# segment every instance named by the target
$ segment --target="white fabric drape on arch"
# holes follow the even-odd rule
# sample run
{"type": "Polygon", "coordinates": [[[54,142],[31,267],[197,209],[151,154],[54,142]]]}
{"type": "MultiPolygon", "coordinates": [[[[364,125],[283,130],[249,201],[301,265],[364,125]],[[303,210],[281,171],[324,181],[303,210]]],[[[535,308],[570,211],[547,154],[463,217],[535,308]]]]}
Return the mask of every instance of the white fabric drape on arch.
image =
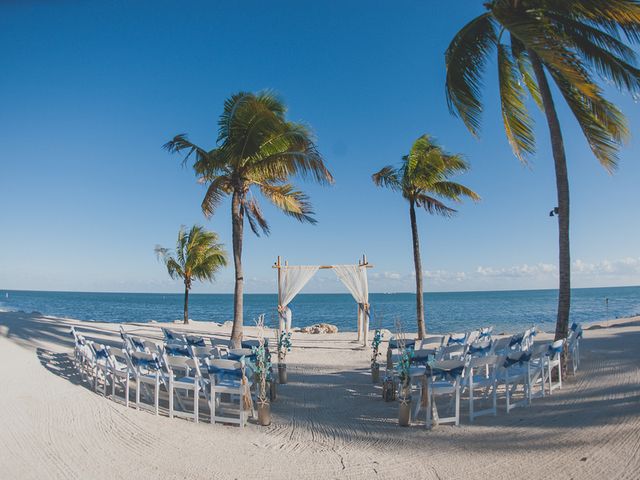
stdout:
{"type": "Polygon", "coordinates": [[[368,336],[369,322],[368,284],[367,274],[365,266],[357,265],[333,265],[333,269],[338,277],[350,292],[355,300],[358,304],[358,341],[363,340],[363,344],[366,345],[368,336]]]}
{"type": "Polygon", "coordinates": [[[278,308],[280,319],[280,325],[279,330],[282,331],[286,328],[287,333],[291,330],[292,312],[287,306],[315,274],[319,270],[319,266],[282,266],[280,269],[280,280],[279,289],[278,308]]]}

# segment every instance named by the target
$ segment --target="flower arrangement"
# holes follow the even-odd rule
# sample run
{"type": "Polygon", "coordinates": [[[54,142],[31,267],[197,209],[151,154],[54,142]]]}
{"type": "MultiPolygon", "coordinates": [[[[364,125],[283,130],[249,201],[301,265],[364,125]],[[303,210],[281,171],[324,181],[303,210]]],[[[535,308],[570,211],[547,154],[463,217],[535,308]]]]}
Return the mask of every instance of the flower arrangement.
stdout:
{"type": "Polygon", "coordinates": [[[400,400],[406,402],[410,397],[411,390],[410,377],[410,367],[414,353],[411,345],[407,346],[405,336],[403,330],[401,321],[398,319],[396,322],[396,335],[400,352],[400,359],[396,369],[400,385],[400,400]]]}
{"type": "Polygon", "coordinates": [[[277,346],[278,356],[278,360],[280,363],[284,363],[287,353],[291,351],[292,344],[291,339],[291,332],[283,331],[279,333],[277,346]]]}
{"type": "Polygon", "coordinates": [[[401,398],[406,399],[410,397],[410,369],[411,361],[413,357],[413,349],[407,347],[403,345],[401,348],[401,352],[400,359],[398,366],[398,376],[400,383],[400,388],[401,398]]]}
{"type": "Polygon", "coordinates": [[[376,329],[373,337],[372,344],[372,348],[371,367],[374,368],[378,366],[378,357],[382,354],[378,351],[383,338],[383,333],[381,329],[376,329]]]}
{"type": "Polygon", "coordinates": [[[257,327],[259,345],[255,347],[252,347],[252,352],[255,357],[255,370],[254,375],[258,388],[258,399],[262,404],[268,400],[267,383],[271,373],[271,356],[265,345],[264,330],[264,314],[258,316],[258,318],[255,323],[257,327]]]}

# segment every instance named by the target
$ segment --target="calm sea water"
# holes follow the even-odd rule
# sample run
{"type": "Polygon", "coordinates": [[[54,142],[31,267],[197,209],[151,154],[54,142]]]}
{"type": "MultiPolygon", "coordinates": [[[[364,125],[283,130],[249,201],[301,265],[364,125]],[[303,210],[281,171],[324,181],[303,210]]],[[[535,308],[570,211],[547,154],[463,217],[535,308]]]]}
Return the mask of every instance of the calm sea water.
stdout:
{"type": "MultiPolygon", "coordinates": [[[[427,329],[434,333],[466,330],[493,324],[497,331],[514,331],[536,324],[543,330],[553,331],[558,291],[552,290],[521,291],[425,293],[427,329]]],[[[170,322],[182,317],[183,296],[179,294],[105,293],[22,291],[0,290],[0,310],[36,311],[49,315],[93,321],[116,322],[170,322]]],[[[640,287],[573,289],[571,317],[573,321],[588,322],[640,314],[640,287]]],[[[336,324],[341,331],[355,331],[356,305],[349,294],[300,294],[291,305],[294,317],[294,326],[304,326],[322,322],[336,324]]],[[[415,323],[415,296],[408,293],[372,294],[370,300],[372,311],[372,328],[378,326],[393,329],[394,319],[400,318],[407,329],[413,330],[415,323]]],[[[195,320],[221,322],[232,319],[233,296],[229,294],[191,294],[190,299],[190,318],[195,320]]],[[[275,322],[277,296],[272,294],[245,294],[245,324],[250,324],[259,313],[266,313],[269,324],[275,322]]]]}

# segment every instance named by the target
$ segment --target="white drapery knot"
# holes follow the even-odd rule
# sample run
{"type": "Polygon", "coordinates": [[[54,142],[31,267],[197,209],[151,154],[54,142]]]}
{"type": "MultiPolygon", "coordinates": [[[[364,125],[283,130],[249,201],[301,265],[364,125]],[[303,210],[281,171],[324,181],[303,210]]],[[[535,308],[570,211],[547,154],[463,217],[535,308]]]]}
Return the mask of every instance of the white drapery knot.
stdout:
{"type": "Polygon", "coordinates": [[[368,313],[370,309],[370,307],[369,303],[359,303],[360,308],[364,311],[368,313]]]}
{"type": "Polygon", "coordinates": [[[284,314],[288,308],[287,306],[282,305],[278,305],[277,309],[280,314],[284,314]]]}

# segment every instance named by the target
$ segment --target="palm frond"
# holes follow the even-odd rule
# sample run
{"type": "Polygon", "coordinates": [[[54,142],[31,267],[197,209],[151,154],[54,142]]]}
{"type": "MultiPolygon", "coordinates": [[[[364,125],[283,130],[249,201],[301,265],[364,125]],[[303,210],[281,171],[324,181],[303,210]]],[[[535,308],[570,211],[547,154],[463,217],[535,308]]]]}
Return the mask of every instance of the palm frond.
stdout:
{"type": "Polygon", "coordinates": [[[476,202],[481,200],[480,196],[475,192],[469,188],[459,183],[448,181],[437,181],[432,186],[431,191],[441,197],[450,199],[457,202],[462,202],[462,197],[466,197],[476,202]]]}
{"type": "Polygon", "coordinates": [[[189,141],[186,134],[183,133],[175,136],[173,139],[163,145],[163,148],[170,153],[178,153],[183,155],[182,163],[184,166],[191,156],[194,154],[196,162],[207,162],[208,152],[189,141]]]}
{"type": "Polygon", "coordinates": [[[246,200],[243,203],[244,212],[252,230],[256,236],[260,236],[260,231],[266,235],[269,235],[270,231],[268,224],[257,201],[253,198],[250,200],[246,200]]]}
{"type": "Polygon", "coordinates": [[[516,62],[523,81],[532,98],[540,110],[543,112],[544,108],[538,85],[537,84],[530,60],[526,52],[524,45],[515,37],[511,34],[511,53],[516,62]]]}
{"type": "Polygon", "coordinates": [[[169,249],[161,247],[160,245],[156,245],[155,249],[154,249],[158,259],[164,263],[167,269],[169,276],[173,279],[184,278],[184,271],[182,267],[171,254],[171,252],[169,249]]]}
{"type": "Polygon", "coordinates": [[[586,21],[605,30],[611,34],[616,34],[618,30],[622,31],[629,41],[633,43],[640,43],[640,3],[636,0],[547,0],[548,7],[556,11],[565,13],[579,20],[586,21]]]}
{"type": "Polygon", "coordinates": [[[211,180],[209,184],[201,205],[202,211],[206,218],[210,218],[225,196],[229,195],[232,191],[231,180],[226,176],[219,176],[211,180]]]}
{"type": "Polygon", "coordinates": [[[629,133],[625,118],[615,106],[600,96],[593,98],[588,98],[584,96],[556,71],[550,69],[551,74],[562,95],[572,111],[582,130],[595,156],[607,171],[611,172],[616,169],[618,158],[617,153],[620,146],[628,137],[629,133]]]}
{"type": "Polygon", "coordinates": [[[446,217],[452,217],[457,211],[447,206],[439,200],[431,196],[424,194],[420,194],[415,197],[416,206],[424,208],[428,213],[440,215],[446,217]]]}
{"type": "Polygon", "coordinates": [[[525,105],[525,92],[516,75],[517,69],[505,44],[498,44],[498,72],[501,106],[503,121],[508,140],[514,153],[521,162],[527,163],[527,156],[535,152],[535,145],[532,122],[525,105]]]}
{"type": "Polygon", "coordinates": [[[628,62],[637,62],[636,54],[626,45],[607,34],[587,25],[559,16],[550,15],[556,22],[556,26],[564,32],[569,42],[587,64],[593,68],[601,77],[611,82],[620,90],[626,90],[634,94],[640,93],[640,71],[628,62]]]}
{"type": "Polygon", "coordinates": [[[313,216],[313,211],[309,202],[307,195],[302,192],[297,190],[291,184],[273,185],[265,183],[259,185],[262,194],[274,205],[281,210],[287,215],[291,216],[301,222],[305,222],[313,224],[318,223],[313,216]]]}
{"type": "Polygon", "coordinates": [[[448,47],[445,55],[446,63],[446,94],[448,106],[451,113],[460,117],[468,128],[474,135],[478,136],[480,127],[480,118],[482,110],[481,94],[482,84],[482,79],[487,59],[497,42],[494,20],[489,12],[476,18],[463,27],[456,35],[448,47]]]}
{"type": "Polygon", "coordinates": [[[389,188],[393,190],[401,190],[401,182],[399,178],[398,171],[391,166],[384,166],[381,170],[377,172],[372,175],[372,179],[375,185],[377,186],[389,188]]]}
{"type": "Polygon", "coordinates": [[[589,74],[583,66],[578,55],[569,48],[567,38],[546,18],[535,11],[529,12],[514,10],[504,3],[499,3],[491,10],[498,22],[502,25],[529,50],[535,52],[546,66],[554,69],[586,97],[592,97],[599,93],[598,87],[592,80],[589,74]]]}

